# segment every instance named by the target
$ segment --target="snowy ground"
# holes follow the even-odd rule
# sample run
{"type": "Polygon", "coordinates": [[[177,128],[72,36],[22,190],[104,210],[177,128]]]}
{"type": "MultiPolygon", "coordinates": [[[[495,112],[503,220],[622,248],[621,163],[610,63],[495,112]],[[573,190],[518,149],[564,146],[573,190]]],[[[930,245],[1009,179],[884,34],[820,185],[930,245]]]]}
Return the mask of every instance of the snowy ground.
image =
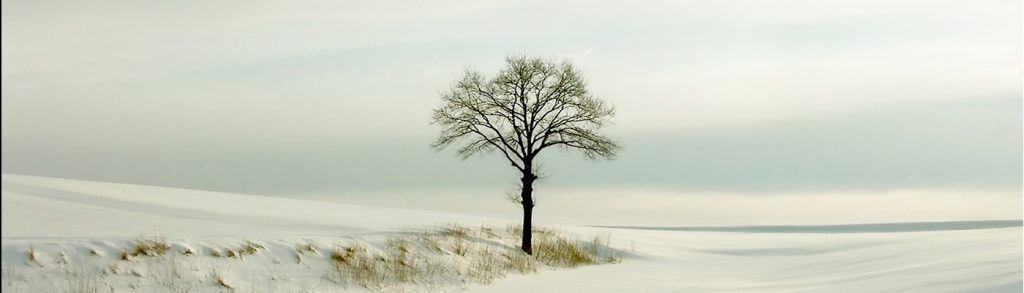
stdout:
{"type": "MultiPolygon", "coordinates": [[[[259,196],[11,175],[4,174],[2,188],[2,255],[4,292],[72,291],[76,287],[97,287],[104,291],[168,291],[172,288],[186,288],[190,291],[231,291],[217,282],[222,279],[239,292],[313,292],[363,289],[357,286],[343,287],[329,280],[330,265],[325,254],[332,247],[353,242],[380,245],[388,235],[431,229],[454,222],[470,227],[505,227],[507,220],[432,212],[381,208],[259,196]],[[196,255],[119,260],[121,254],[142,239],[166,239],[174,252],[194,251],[196,255]],[[250,241],[262,247],[256,254],[238,258],[208,256],[208,251],[242,248],[250,241]],[[313,244],[320,253],[296,261],[296,244],[313,244]],[[92,279],[101,284],[87,284],[92,279]]],[[[536,273],[510,274],[489,284],[467,283],[441,280],[442,285],[398,288],[411,291],[536,292],[707,292],[728,291],[771,292],[1020,292],[1022,288],[1022,233],[1020,221],[939,225],[892,232],[893,223],[855,232],[832,227],[807,228],[813,231],[722,229],[718,231],[655,230],[569,226],[555,227],[582,236],[611,235],[612,246],[626,254],[622,263],[563,269],[542,268],[536,273]]]]}

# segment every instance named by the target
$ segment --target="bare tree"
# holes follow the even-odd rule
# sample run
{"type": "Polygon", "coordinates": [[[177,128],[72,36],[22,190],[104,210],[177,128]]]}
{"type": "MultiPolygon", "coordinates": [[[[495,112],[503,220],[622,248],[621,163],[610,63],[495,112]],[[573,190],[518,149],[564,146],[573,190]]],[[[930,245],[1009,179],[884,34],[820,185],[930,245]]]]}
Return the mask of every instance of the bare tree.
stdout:
{"type": "Polygon", "coordinates": [[[508,57],[506,66],[492,79],[470,69],[448,92],[442,94],[443,105],[433,111],[433,123],[442,126],[442,132],[432,146],[439,150],[454,144],[461,146],[456,153],[464,159],[479,153],[500,152],[521,174],[521,193],[517,199],[523,207],[523,227],[522,250],[532,255],[532,213],[535,203],[533,196],[533,184],[537,180],[535,160],[540,152],[553,147],[580,151],[590,159],[604,158],[612,159],[619,148],[618,144],[598,132],[614,114],[614,108],[589,93],[580,72],[568,61],[559,63],[546,61],[540,58],[508,57]]]}

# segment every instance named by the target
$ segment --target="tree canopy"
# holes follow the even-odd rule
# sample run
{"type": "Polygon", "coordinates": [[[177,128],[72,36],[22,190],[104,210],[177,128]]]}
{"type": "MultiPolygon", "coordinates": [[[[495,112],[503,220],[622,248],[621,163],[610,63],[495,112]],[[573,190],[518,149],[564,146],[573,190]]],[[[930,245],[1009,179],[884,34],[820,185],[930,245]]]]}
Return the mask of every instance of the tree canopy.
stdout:
{"type": "Polygon", "coordinates": [[[434,110],[433,122],[443,127],[441,134],[432,146],[439,149],[464,141],[456,153],[465,158],[482,152],[499,151],[520,171],[530,171],[532,160],[542,150],[553,147],[579,150],[589,158],[613,158],[620,145],[597,132],[600,128],[607,125],[614,114],[614,108],[590,93],[580,72],[569,62],[548,62],[539,58],[509,57],[505,68],[492,78],[484,77],[481,73],[470,70],[447,92],[442,94],[443,105],[434,110]]]}

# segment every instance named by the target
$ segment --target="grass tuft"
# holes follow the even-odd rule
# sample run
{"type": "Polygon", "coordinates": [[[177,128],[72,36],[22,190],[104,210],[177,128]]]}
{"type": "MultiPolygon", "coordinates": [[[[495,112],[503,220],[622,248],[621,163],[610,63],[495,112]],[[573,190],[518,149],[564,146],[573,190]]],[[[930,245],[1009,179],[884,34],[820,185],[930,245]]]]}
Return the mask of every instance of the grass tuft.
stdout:
{"type": "Polygon", "coordinates": [[[159,236],[152,239],[141,239],[137,240],[134,247],[129,251],[125,251],[122,255],[121,260],[128,260],[135,257],[144,256],[154,257],[155,256],[161,256],[165,255],[170,251],[171,247],[163,236],[159,236]]]}
{"type": "Polygon", "coordinates": [[[334,281],[343,285],[351,284],[353,283],[365,288],[375,289],[381,287],[385,282],[380,265],[384,258],[380,256],[373,255],[363,246],[356,244],[352,244],[344,247],[337,247],[331,252],[330,257],[334,269],[335,277],[334,281]]]}

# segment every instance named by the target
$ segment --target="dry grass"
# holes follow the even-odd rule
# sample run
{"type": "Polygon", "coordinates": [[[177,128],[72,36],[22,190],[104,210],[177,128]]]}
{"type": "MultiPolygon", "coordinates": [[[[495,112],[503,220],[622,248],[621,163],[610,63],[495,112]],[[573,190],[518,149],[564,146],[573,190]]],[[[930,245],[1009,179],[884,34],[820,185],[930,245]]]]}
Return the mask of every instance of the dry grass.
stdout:
{"type": "Polygon", "coordinates": [[[250,255],[254,255],[263,250],[266,249],[265,246],[253,241],[247,241],[240,246],[236,248],[225,248],[222,252],[215,249],[211,249],[211,255],[215,257],[223,257],[240,259],[244,259],[244,257],[250,255]]]}
{"type": "Polygon", "coordinates": [[[444,238],[437,233],[431,232],[424,232],[417,234],[419,240],[423,245],[425,247],[436,253],[444,253],[445,251],[442,241],[444,238]]]}
{"type": "Polygon", "coordinates": [[[260,251],[265,249],[265,246],[253,241],[246,241],[239,250],[240,253],[244,255],[253,255],[260,251]]]}
{"type": "Polygon", "coordinates": [[[344,247],[335,247],[330,255],[334,269],[335,279],[331,280],[343,285],[356,284],[364,288],[375,289],[380,288],[385,284],[385,280],[381,266],[384,259],[383,257],[371,254],[364,246],[356,244],[352,244],[344,247]]]}
{"type": "Polygon", "coordinates": [[[170,251],[171,247],[163,236],[159,236],[151,239],[141,239],[137,240],[133,248],[129,250],[123,251],[121,258],[123,260],[129,260],[136,257],[143,256],[147,256],[151,257],[158,256],[164,256],[170,251]]]}
{"type": "Polygon", "coordinates": [[[536,263],[532,257],[519,249],[514,249],[510,250],[506,250],[503,254],[507,262],[509,269],[520,274],[532,273],[537,271],[537,267],[536,263]]]}
{"type": "Polygon", "coordinates": [[[560,267],[576,267],[583,264],[594,264],[598,263],[593,252],[587,250],[585,246],[581,246],[578,242],[564,237],[548,237],[538,237],[533,245],[534,253],[534,257],[538,260],[548,265],[560,267]]]}
{"type": "Polygon", "coordinates": [[[537,260],[550,266],[559,267],[568,267],[573,268],[582,265],[590,265],[606,263],[613,263],[621,261],[621,255],[610,251],[605,251],[610,241],[610,236],[597,236],[589,241],[581,241],[575,238],[559,232],[538,233],[533,246],[534,252],[534,256],[537,260]]]}
{"type": "MultiPolygon", "coordinates": [[[[602,235],[582,240],[570,234],[547,228],[534,229],[534,255],[527,255],[519,249],[521,227],[517,225],[502,227],[466,227],[453,224],[447,224],[434,230],[416,233],[399,233],[365,244],[356,241],[335,245],[329,250],[319,251],[316,243],[309,241],[294,244],[294,252],[298,263],[317,261],[330,263],[330,269],[325,277],[330,281],[345,286],[357,286],[373,291],[403,291],[469,283],[490,283],[511,274],[531,274],[543,268],[571,268],[579,266],[617,262],[622,259],[617,250],[609,248],[610,236],[602,235]]],[[[109,275],[129,273],[139,277],[152,277],[155,285],[172,292],[189,292],[202,284],[183,281],[194,276],[192,272],[200,272],[194,267],[177,267],[204,260],[181,256],[198,256],[207,248],[211,256],[241,259],[250,255],[257,255],[267,249],[263,244],[253,241],[245,241],[239,245],[213,248],[180,246],[172,252],[172,247],[163,237],[139,238],[119,256],[130,263],[117,261],[97,271],[109,275]],[[136,270],[131,267],[148,264],[156,269],[136,270]],[[167,266],[154,266],[168,260],[167,266]],[[129,267],[127,272],[118,265],[129,267]],[[176,264],[175,259],[185,262],[176,264]]],[[[205,285],[227,291],[249,290],[247,285],[228,278],[219,270],[205,270],[205,285]]],[[[92,292],[103,289],[83,278],[68,278],[68,292],[92,292]]],[[[30,247],[27,253],[27,261],[30,265],[51,260],[30,247]]],[[[84,253],[96,256],[104,253],[94,249],[84,253]]],[[[102,276],[91,279],[102,280],[102,276]]]]}
{"type": "MultiPolygon", "coordinates": [[[[581,240],[569,234],[549,228],[539,227],[533,227],[533,233],[534,239],[533,243],[534,259],[549,266],[574,268],[583,265],[590,265],[621,262],[622,257],[621,253],[610,248],[610,235],[599,235],[587,241],[581,240]]],[[[506,232],[515,235],[522,235],[522,226],[517,224],[506,226],[506,232]]]]}
{"type": "Polygon", "coordinates": [[[504,262],[500,255],[489,247],[484,247],[477,252],[471,259],[470,264],[468,268],[467,275],[475,282],[483,284],[488,284],[499,278],[504,277],[509,265],[504,262]]]}
{"type": "Polygon", "coordinates": [[[426,259],[420,255],[414,252],[412,247],[413,243],[407,238],[403,237],[395,237],[386,241],[387,253],[385,260],[385,266],[393,279],[399,283],[413,283],[419,281],[426,259]]]}
{"type": "Polygon", "coordinates": [[[462,256],[466,256],[473,248],[473,243],[465,236],[455,235],[449,238],[450,247],[449,247],[452,252],[457,255],[462,256]]]}
{"type": "MultiPolygon", "coordinates": [[[[534,256],[527,255],[518,248],[520,227],[511,225],[503,230],[484,227],[471,229],[453,224],[447,224],[433,232],[394,235],[386,240],[384,245],[378,251],[360,244],[336,245],[328,256],[334,268],[327,279],[342,285],[354,284],[372,290],[396,289],[405,284],[427,285],[442,280],[459,283],[463,282],[488,283],[512,273],[534,273],[542,266],[565,268],[616,262],[621,259],[616,250],[609,248],[610,236],[599,236],[587,241],[582,241],[566,233],[544,228],[535,230],[534,256]]],[[[296,246],[297,255],[304,255],[305,251],[296,246]]]]}

